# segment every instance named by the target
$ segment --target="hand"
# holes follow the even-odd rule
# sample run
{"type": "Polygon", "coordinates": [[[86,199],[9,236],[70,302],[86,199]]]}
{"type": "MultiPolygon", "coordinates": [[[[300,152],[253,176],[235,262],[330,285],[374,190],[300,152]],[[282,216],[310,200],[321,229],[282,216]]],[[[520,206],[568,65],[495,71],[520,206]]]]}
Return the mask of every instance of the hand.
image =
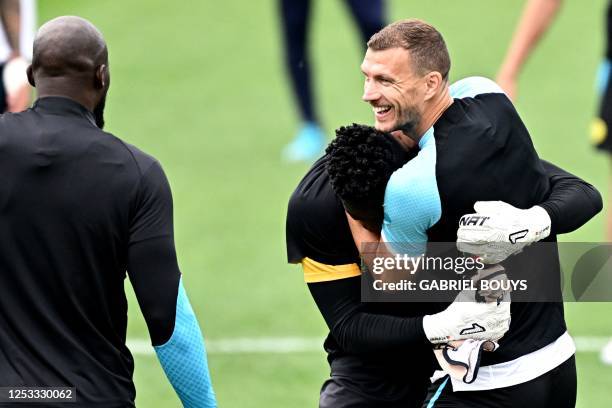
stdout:
{"type": "Polygon", "coordinates": [[[434,354],[442,370],[455,379],[462,381],[467,384],[471,384],[476,380],[480,365],[482,352],[494,352],[499,346],[497,343],[489,340],[480,341],[471,339],[460,342],[453,342],[453,343],[434,350],[434,354]]]}
{"type": "Polygon", "coordinates": [[[506,301],[511,301],[511,286],[507,283],[508,279],[504,268],[500,265],[494,265],[480,271],[470,278],[475,282],[474,284],[477,289],[475,297],[477,301],[484,301],[491,302],[502,299],[506,301]],[[484,286],[480,281],[489,281],[489,286],[484,286]],[[493,286],[490,282],[494,280],[500,282],[493,286]]]}
{"type": "Polygon", "coordinates": [[[391,132],[391,135],[403,146],[405,150],[409,151],[414,148],[418,147],[418,143],[413,139],[400,130],[396,130],[396,131],[391,132]]]}
{"type": "Polygon", "coordinates": [[[474,206],[476,213],[464,215],[461,219],[457,235],[457,247],[459,251],[480,257],[485,264],[496,264],[521,251],[525,246],[545,238],[550,234],[551,220],[547,212],[541,207],[535,206],[527,210],[522,210],[501,201],[477,202],[474,206]]]}
{"type": "Polygon", "coordinates": [[[477,291],[471,290],[465,290],[460,293],[455,300],[445,311],[432,315],[428,315],[423,318],[423,326],[426,336],[432,344],[446,344],[450,342],[469,339],[497,341],[508,331],[510,323],[510,307],[509,294],[504,293],[501,298],[492,301],[476,302],[477,291]]]}

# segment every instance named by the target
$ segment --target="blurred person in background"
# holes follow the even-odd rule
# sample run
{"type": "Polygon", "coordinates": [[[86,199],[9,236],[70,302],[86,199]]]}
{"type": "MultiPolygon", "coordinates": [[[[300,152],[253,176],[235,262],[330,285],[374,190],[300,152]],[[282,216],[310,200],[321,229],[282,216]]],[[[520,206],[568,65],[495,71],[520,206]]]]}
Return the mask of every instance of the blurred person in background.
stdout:
{"type": "MultiPolygon", "coordinates": [[[[497,81],[511,99],[515,99],[517,95],[517,82],[522,69],[531,52],[552,24],[562,4],[562,0],[528,0],[497,77],[497,81]]],[[[612,124],[612,80],[610,82],[612,54],[612,2],[609,1],[606,18],[606,42],[604,58],[600,65],[596,78],[596,88],[600,101],[599,113],[591,125],[591,138],[596,148],[612,155],[612,137],[609,131],[612,124]]],[[[602,349],[601,358],[604,363],[612,366],[612,340],[602,349]]],[[[612,212],[608,208],[606,219],[606,239],[612,243],[612,212]]],[[[609,196],[612,196],[612,159],[609,168],[609,196]]]]}
{"type": "MultiPolygon", "coordinates": [[[[321,127],[321,120],[314,101],[310,61],[308,50],[308,31],[310,20],[312,0],[280,0],[280,9],[282,24],[286,67],[299,109],[301,123],[298,131],[294,138],[284,149],[282,155],[284,160],[291,162],[304,161],[311,162],[321,154],[325,145],[326,137],[321,127]]],[[[385,23],[385,0],[344,0],[358,27],[364,45],[372,35],[384,27],[385,23]]]]}
{"type": "MultiPolygon", "coordinates": [[[[103,130],[105,101],[110,84],[108,50],[101,33],[89,21],[70,15],[49,21],[40,28],[34,41],[32,65],[27,68],[28,81],[37,89],[38,98],[30,110],[0,115],[0,172],[11,175],[0,182],[0,324],[0,387],[30,390],[34,387],[72,387],[74,407],[133,408],[136,392],[133,380],[134,360],[126,344],[127,305],[124,282],[128,275],[148,328],[152,344],[167,377],[186,408],[216,408],[202,334],[183,285],[174,244],[172,193],[163,169],[156,159],[103,130]]],[[[53,408],[53,401],[40,401],[53,408]]]]}
{"type": "Polygon", "coordinates": [[[0,32],[0,79],[0,112],[8,111],[13,112],[23,111],[29,106],[32,90],[27,81],[26,69],[32,57],[32,44],[34,36],[36,7],[35,0],[0,0],[0,21],[2,28],[0,32]]]}

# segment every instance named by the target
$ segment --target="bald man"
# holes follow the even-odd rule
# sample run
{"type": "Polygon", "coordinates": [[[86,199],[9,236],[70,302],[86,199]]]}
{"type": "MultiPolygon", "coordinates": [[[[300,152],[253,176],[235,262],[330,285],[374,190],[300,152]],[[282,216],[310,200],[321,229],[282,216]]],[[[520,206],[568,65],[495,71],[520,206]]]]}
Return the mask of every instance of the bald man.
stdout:
{"type": "Polygon", "coordinates": [[[0,172],[5,175],[0,182],[0,339],[0,391],[0,406],[10,401],[16,390],[29,390],[33,387],[66,387],[66,392],[57,398],[36,398],[48,408],[72,397],[72,407],[134,407],[133,358],[126,345],[127,304],[123,286],[127,271],[149,330],[152,343],[165,372],[185,407],[215,407],[216,403],[210,380],[202,335],[182,283],[173,241],[172,198],[169,184],[159,163],[152,157],[104,131],[104,105],[110,82],[107,47],[101,33],[89,22],[77,17],[60,17],[42,25],[35,38],[32,64],[27,70],[29,82],[37,89],[38,98],[31,109],[21,113],[8,113],[0,116],[0,172]]]}

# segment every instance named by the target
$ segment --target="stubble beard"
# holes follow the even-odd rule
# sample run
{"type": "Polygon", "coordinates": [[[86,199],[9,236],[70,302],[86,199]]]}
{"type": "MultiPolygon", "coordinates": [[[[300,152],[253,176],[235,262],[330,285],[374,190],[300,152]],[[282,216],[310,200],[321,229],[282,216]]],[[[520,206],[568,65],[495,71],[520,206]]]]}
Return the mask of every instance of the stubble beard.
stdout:
{"type": "Polygon", "coordinates": [[[104,114],[106,99],[106,93],[101,99],[100,101],[95,107],[93,112],[96,125],[99,129],[103,129],[105,124],[104,114]]]}
{"type": "Polygon", "coordinates": [[[421,121],[422,116],[419,112],[413,109],[407,111],[402,121],[398,124],[395,127],[392,131],[401,131],[407,136],[411,138],[416,141],[418,141],[418,135],[416,134],[416,130],[421,121]]]}

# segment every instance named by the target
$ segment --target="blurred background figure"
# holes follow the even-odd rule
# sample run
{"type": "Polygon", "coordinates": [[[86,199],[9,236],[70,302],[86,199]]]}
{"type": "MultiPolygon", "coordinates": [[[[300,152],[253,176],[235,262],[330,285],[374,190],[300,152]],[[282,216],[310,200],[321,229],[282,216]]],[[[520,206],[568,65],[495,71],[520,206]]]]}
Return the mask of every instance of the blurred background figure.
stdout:
{"type": "MultiPolygon", "coordinates": [[[[562,0],[528,0],[526,4],[503,63],[497,77],[497,82],[513,101],[517,96],[517,85],[520,72],[531,52],[538,43],[542,36],[549,28],[562,4],[562,0]]],[[[612,136],[608,133],[612,123],[612,80],[610,82],[612,54],[612,2],[608,2],[606,24],[605,55],[600,65],[596,78],[596,88],[600,103],[598,115],[591,124],[591,139],[596,148],[612,155],[612,136]]],[[[601,359],[605,364],[612,365],[612,340],[601,350],[601,359]]],[[[606,239],[612,243],[612,211],[606,209],[606,239]]],[[[612,159],[609,168],[609,193],[612,194],[612,159]]]]}
{"type": "MultiPolygon", "coordinates": [[[[322,152],[326,142],[326,138],[320,124],[320,117],[315,106],[308,51],[308,31],[310,19],[312,0],[280,0],[280,4],[285,52],[285,63],[299,109],[301,123],[296,135],[283,151],[283,159],[290,162],[303,161],[311,161],[318,157],[322,152]]],[[[344,0],[359,28],[363,48],[371,36],[385,25],[385,0],[344,0]]]]}
{"type": "Polygon", "coordinates": [[[517,96],[517,86],[518,78],[522,69],[532,50],[553,21],[562,3],[562,0],[527,0],[522,16],[518,24],[502,65],[499,71],[496,81],[504,90],[511,100],[515,100],[517,96]]]}
{"type": "Polygon", "coordinates": [[[32,46],[35,28],[35,0],[0,0],[0,72],[2,80],[0,84],[0,113],[5,111],[16,112],[25,110],[30,104],[32,90],[27,81],[26,70],[32,57],[32,46]]]}

